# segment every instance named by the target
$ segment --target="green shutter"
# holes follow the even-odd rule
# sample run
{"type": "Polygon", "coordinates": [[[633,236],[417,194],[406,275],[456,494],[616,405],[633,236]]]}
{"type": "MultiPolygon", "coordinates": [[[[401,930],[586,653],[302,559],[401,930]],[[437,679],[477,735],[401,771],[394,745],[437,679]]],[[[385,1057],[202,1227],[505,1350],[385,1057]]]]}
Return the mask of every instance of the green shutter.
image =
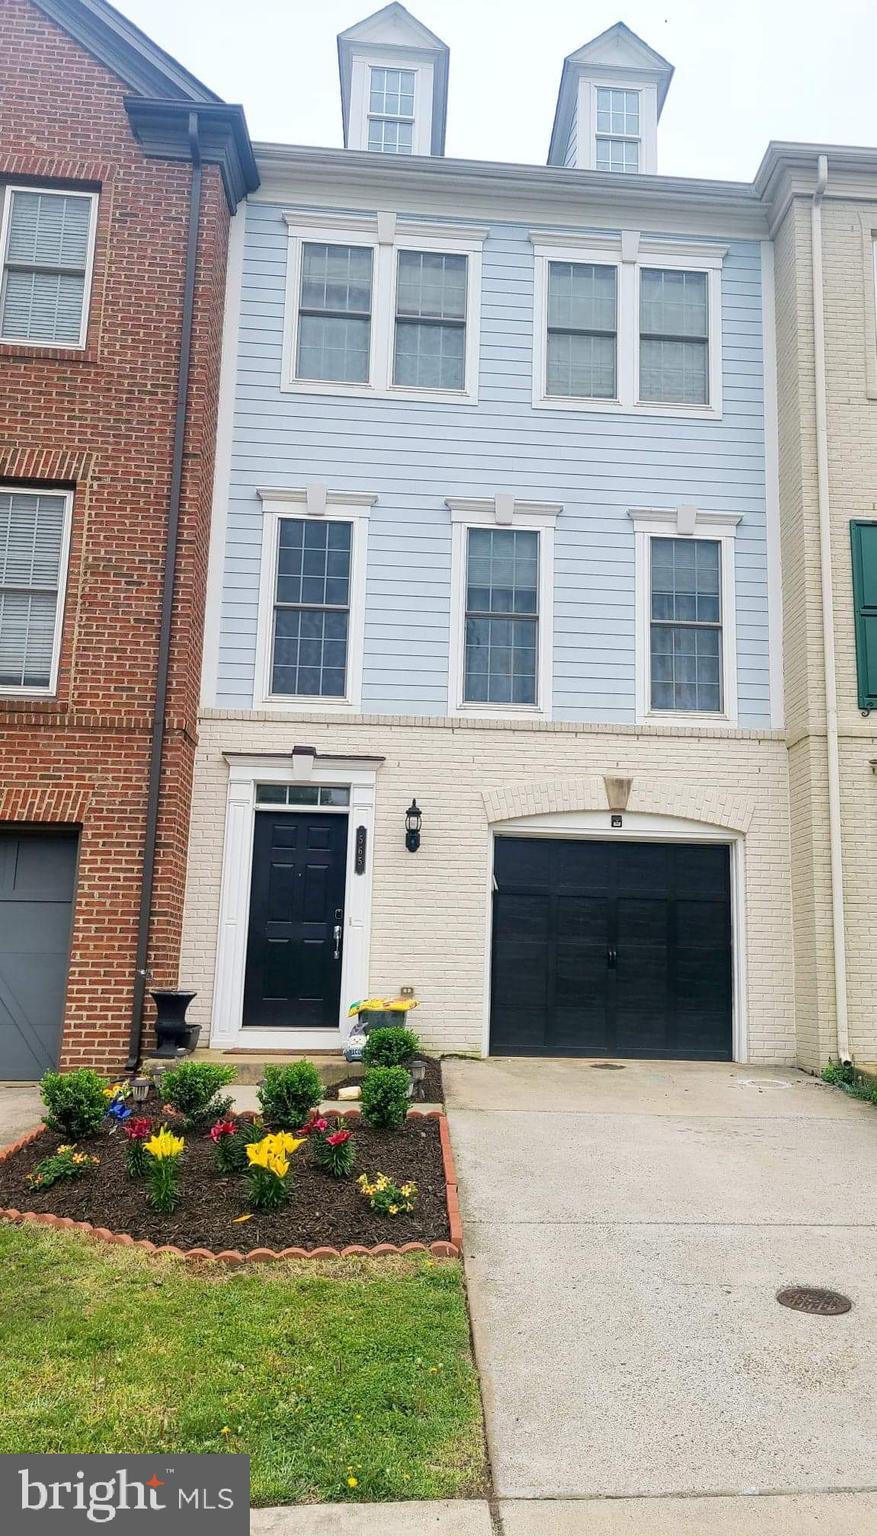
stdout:
{"type": "Polygon", "coordinates": [[[850,526],[851,534],[854,605],[859,707],[863,710],[877,709],[877,521],[852,521],[850,526]]]}

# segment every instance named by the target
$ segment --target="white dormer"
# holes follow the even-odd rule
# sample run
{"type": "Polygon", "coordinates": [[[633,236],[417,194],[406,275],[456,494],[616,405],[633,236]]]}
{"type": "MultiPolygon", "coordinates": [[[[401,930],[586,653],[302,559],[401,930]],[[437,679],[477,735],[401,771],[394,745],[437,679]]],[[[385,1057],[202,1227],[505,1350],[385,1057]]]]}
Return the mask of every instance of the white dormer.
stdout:
{"type": "Polygon", "coordinates": [[[549,164],[601,171],[634,174],[654,174],[657,170],[657,126],[674,68],[620,21],[568,57],[564,63],[548,159],[549,164]]]}
{"type": "Polygon", "coordinates": [[[441,155],[444,151],[449,51],[446,45],[398,3],[392,3],[338,35],[338,47],[345,148],[406,155],[441,155]]]}

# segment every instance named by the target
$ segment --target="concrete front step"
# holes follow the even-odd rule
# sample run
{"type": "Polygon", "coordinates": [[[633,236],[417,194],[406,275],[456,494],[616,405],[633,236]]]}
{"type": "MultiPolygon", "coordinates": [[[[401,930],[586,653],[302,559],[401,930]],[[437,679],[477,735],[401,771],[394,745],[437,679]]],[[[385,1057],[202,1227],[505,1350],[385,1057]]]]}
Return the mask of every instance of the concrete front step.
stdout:
{"type": "Polygon", "coordinates": [[[331,1052],[281,1051],[271,1052],[224,1050],[208,1048],[197,1048],[190,1059],[195,1061],[219,1063],[233,1067],[237,1075],[236,1082],[241,1085],[255,1085],[261,1083],[266,1065],[286,1066],[301,1060],[312,1060],[326,1088],[352,1077],[361,1077],[364,1070],[360,1063],[348,1063],[340,1053],[331,1052]]]}

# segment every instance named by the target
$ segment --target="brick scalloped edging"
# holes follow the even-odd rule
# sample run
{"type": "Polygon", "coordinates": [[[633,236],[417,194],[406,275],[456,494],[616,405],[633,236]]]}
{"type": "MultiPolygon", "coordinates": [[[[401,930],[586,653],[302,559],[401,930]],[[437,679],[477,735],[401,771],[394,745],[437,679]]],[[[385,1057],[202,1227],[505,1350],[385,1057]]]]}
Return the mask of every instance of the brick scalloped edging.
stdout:
{"type": "MultiPolygon", "coordinates": [[[[234,1248],[217,1252],[200,1247],[183,1250],[175,1245],[156,1245],[147,1239],[136,1240],[128,1234],[113,1232],[106,1228],[49,1213],[40,1213],[0,1207],[0,1218],[19,1223],[27,1222],[81,1232],[106,1243],[137,1248],[151,1254],[172,1254],[192,1262],[218,1262],[233,1264],[301,1259],[325,1259],[358,1255],[372,1256],[424,1252],[438,1258],[460,1257],[462,1252],[462,1231],[455,1168],[446,1117],[442,1111],[409,1110],[407,1118],[438,1119],[445,1180],[450,1240],[430,1243],[411,1242],[400,1245],[385,1243],[371,1246],[352,1244],[340,1249],[324,1246],[309,1250],[298,1247],[288,1247],[281,1250],[257,1248],[244,1253],[234,1248]]],[[[44,1134],[44,1127],[40,1126],[26,1133],[15,1142],[0,1148],[0,1163],[6,1160],[44,1134]]],[[[361,1118],[361,1110],[337,1111],[338,1115],[352,1120],[361,1118]]]]}

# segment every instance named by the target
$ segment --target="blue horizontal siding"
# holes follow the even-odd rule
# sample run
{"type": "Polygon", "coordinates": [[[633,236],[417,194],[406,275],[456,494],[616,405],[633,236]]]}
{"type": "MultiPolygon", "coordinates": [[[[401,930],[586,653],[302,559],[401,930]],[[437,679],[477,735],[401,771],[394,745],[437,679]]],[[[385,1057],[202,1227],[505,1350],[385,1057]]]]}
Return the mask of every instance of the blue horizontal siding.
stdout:
{"type": "Polygon", "coordinates": [[[247,212],[217,702],[222,707],[252,706],[262,525],[257,487],[299,487],[318,479],[337,490],[370,491],[379,497],[370,518],[362,705],[369,712],[443,713],[447,706],[451,529],[445,496],[492,496],[499,490],[564,505],[556,534],[554,718],[624,723],[634,720],[634,543],[628,508],[639,506],[673,509],[680,503],[742,515],[736,551],[739,712],[743,726],[769,724],[760,252],[757,242],[731,242],[723,271],[723,418],[719,421],[532,408],[533,255],[527,226],[493,225],[483,251],[480,396],[477,408],[419,401],[352,399],[284,392],[280,389],[288,235],[280,207],[254,202],[247,212]]]}

